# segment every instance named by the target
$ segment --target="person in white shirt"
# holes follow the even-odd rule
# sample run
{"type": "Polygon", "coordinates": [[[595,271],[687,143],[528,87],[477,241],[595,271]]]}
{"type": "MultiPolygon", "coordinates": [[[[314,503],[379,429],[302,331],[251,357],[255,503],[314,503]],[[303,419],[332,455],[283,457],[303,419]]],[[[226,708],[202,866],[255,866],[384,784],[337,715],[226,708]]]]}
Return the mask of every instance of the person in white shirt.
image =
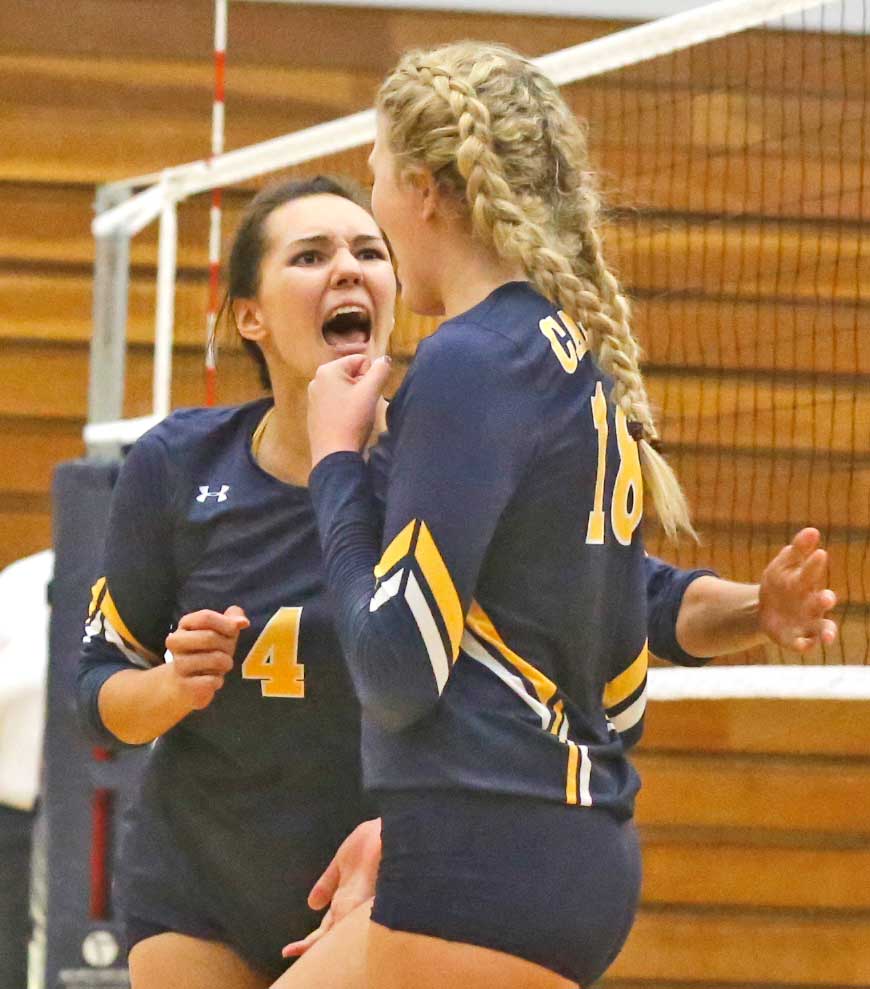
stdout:
{"type": "Polygon", "coordinates": [[[0,989],[22,989],[26,985],[27,945],[29,934],[29,885],[31,839],[39,781],[44,721],[44,706],[48,651],[48,617],[47,585],[53,571],[54,553],[47,550],[14,562],[0,573],[0,870],[4,879],[0,884],[0,989]]]}

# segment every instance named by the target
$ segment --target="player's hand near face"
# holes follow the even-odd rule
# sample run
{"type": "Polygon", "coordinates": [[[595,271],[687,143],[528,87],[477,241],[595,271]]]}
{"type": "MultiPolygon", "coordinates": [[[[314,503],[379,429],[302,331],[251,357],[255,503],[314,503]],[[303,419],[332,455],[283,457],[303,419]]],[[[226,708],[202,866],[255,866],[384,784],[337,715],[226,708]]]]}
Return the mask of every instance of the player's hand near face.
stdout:
{"type": "Polygon", "coordinates": [[[356,908],[374,897],[376,880],[381,854],[381,822],[379,818],[361,823],[345,840],[309,894],[308,905],[316,911],[328,907],[319,927],[304,939],[287,945],[282,950],[282,956],[286,958],[302,955],[334,927],[340,921],[356,908]]]}
{"type": "Polygon", "coordinates": [[[819,547],[820,533],[815,528],[806,528],[798,532],[790,544],[782,549],[765,569],[760,582],[759,599],[759,620],[762,631],[775,643],[788,650],[804,653],[818,644],[829,645],[835,641],[837,633],[836,623],[825,615],[836,605],[836,594],[826,587],[828,557],[826,551],[819,547]]]}
{"type": "Polygon", "coordinates": [[[183,616],[175,630],[166,637],[165,644],[174,659],[169,665],[174,675],[174,687],[192,711],[207,707],[223,684],[225,675],[233,668],[233,658],[240,632],[249,626],[249,621],[240,607],[232,605],[223,614],[209,610],[202,610],[183,616]]]}
{"type": "Polygon", "coordinates": [[[308,388],[308,428],[313,467],[331,453],[345,451],[361,452],[372,432],[379,399],[388,379],[391,367],[389,358],[382,357],[372,362],[362,354],[337,359],[321,366],[308,388]]]}

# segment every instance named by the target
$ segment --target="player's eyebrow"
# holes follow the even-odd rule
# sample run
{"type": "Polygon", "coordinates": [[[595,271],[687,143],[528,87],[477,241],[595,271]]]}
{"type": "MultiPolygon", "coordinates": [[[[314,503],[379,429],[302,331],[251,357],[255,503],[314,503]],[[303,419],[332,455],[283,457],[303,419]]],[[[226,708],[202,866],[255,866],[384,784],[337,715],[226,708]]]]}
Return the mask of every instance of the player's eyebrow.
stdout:
{"type": "MultiPolygon", "coordinates": [[[[288,246],[292,247],[309,246],[329,246],[333,243],[334,237],[326,234],[314,234],[291,241],[288,246]]],[[[379,236],[373,235],[359,234],[350,241],[353,247],[371,244],[384,244],[383,239],[379,236]]]]}

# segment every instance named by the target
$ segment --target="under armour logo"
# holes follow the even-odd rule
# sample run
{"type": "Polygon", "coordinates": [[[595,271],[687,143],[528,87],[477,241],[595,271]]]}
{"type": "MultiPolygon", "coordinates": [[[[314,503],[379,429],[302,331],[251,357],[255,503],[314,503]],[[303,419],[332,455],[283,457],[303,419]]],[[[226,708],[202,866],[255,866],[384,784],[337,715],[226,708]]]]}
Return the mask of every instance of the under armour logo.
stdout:
{"type": "Polygon", "coordinates": [[[196,496],[196,501],[200,503],[205,503],[207,499],[211,497],[216,498],[218,502],[223,502],[227,500],[227,494],[230,489],[230,485],[222,485],[219,491],[210,491],[208,485],[199,487],[200,494],[196,496]]]}

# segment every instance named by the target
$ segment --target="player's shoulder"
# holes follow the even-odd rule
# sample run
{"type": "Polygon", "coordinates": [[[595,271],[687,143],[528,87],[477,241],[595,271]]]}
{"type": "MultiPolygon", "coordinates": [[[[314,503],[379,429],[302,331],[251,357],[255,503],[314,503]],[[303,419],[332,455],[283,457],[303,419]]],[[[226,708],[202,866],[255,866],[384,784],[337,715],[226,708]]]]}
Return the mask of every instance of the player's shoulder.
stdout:
{"type": "Polygon", "coordinates": [[[183,486],[193,474],[199,474],[219,462],[245,463],[244,447],[273,400],[267,398],[236,406],[180,409],[173,412],[138,438],[127,453],[121,471],[121,487],[130,492],[129,497],[146,501],[156,496],[169,497],[169,491],[183,486]]]}
{"type": "Polygon", "coordinates": [[[223,447],[235,440],[248,441],[250,434],[272,403],[272,398],[262,398],[242,405],[214,407],[194,407],[175,410],[139,438],[134,445],[133,450],[161,453],[173,461],[184,462],[200,453],[223,447]]]}
{"type": "Polygon", "coordinates": [[[462,388],[491,386],[505,394],[535,396],[547,403],[564,404],[565,395],[595,387],[596,380],[606,380],[588,350],[585,332],[569,315],[556,307],[527,282],[511,282],[501,286],[469,310],[444,322],[436,332],[421,344],[415,362],[418,372],[437,380],[445,395],[454,394],[462,388]]]}
{"type": "Polygon", "coordinates": [[[526,282],[511,282],[497,288],[482,301],[465,312],[445,320],[434,334],[421,342],[411,368],[412,377],[434,382],[447,395],[474,384],[484,388],[487,382],[498,384],[514,373],[523,371],[528,361],[532,332],[538,320],[552,307],[526,282]]]}
{"type": "Polygon", "coordinates": [[[527,348],[533,337],[529,330],[535,328],[540,320],[554,312],[551,303],[537,292],[528,282],[516,281],[501,285],[470,309],[444,322],[436,334],[428,340],[442,350],[460,349],[473,356],[476,352],[484,357],[495,352],[513,352],[527,348]]]}

